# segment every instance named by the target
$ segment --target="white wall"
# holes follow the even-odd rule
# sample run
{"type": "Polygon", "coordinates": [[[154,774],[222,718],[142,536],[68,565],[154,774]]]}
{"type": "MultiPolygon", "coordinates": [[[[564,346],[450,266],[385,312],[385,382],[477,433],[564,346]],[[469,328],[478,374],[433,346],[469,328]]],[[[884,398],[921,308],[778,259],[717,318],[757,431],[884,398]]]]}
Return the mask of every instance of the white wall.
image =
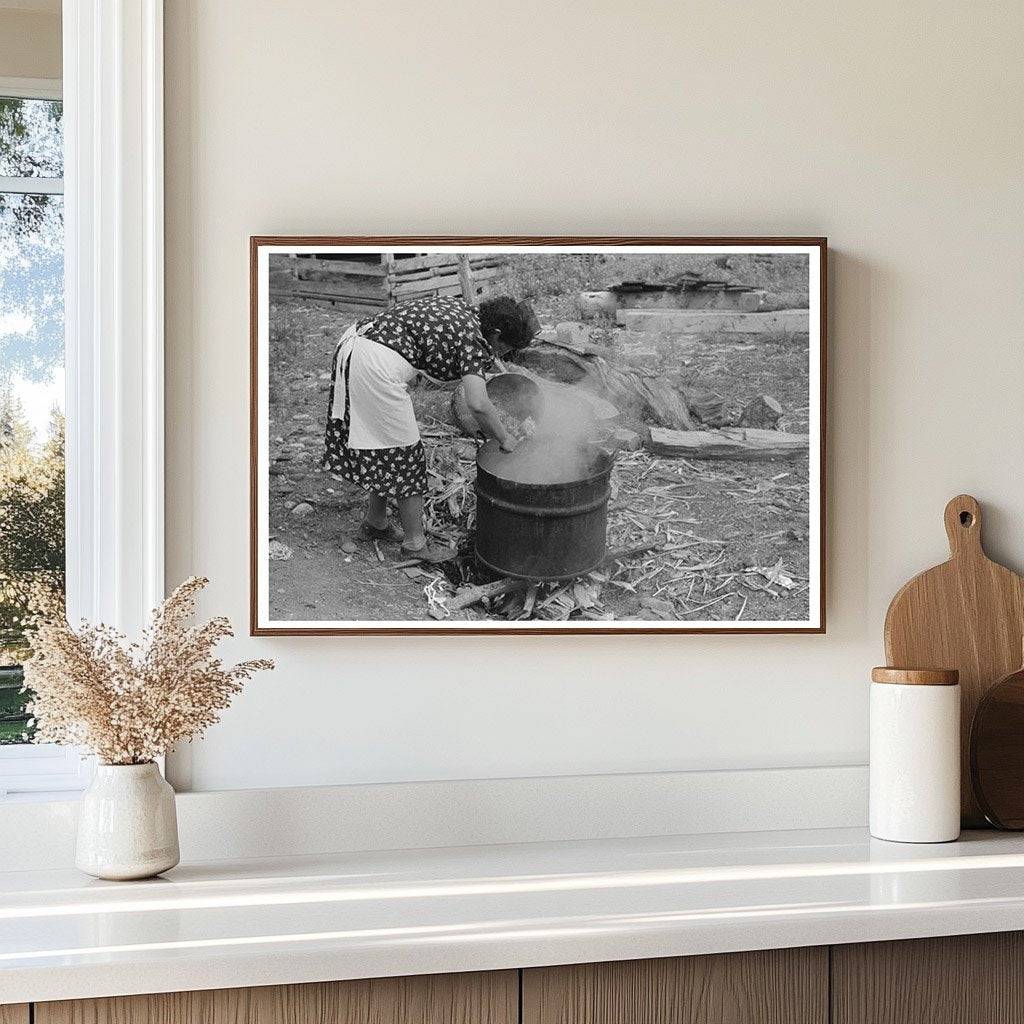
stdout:
{"type": "Polygon", "coordinates": [[[832,246],[829,441],[829,630],[825,637],[238,639],[230,653],[276,657],[278,672],[251,685],[221,725],[192,751],[196,789],[556,773],[861,763],[866,759],[866,679],[881,654],[881,625],[889,596],[911,573],[946,556],[941,513],[947,497],[966,489],[985,502],[989,552],[1020,567],[1024,562],[1024,304],[1021,300],[1024,159],[1024,7],[1018,3],[916,2],[649,3],[453,0],[437,5],[406,0],[167,0],[168,304],[168,580],[199,571],[214,579],[206,609],[227,612],[243,631],[247,616],[247,237],[253,233],[827,234],[832,246]]]}

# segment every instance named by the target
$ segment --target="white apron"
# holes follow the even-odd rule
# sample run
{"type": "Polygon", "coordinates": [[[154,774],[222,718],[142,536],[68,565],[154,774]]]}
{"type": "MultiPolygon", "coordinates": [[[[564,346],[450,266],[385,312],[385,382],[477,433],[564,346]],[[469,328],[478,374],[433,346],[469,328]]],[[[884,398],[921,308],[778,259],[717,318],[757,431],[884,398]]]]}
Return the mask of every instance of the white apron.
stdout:
{"type": "Polygon", "coordinates": [[[411,399],[408,392],[408,383],[416,377],[418,371],[401,355],[392,349],[359,334],[355,324],[342,335],[335,365],[334,398],[331,415],[335,419],[345,419],[347,390],[350,406],[349,448],[367,450],[410,446],[418,442],[420,437],[411,399]]]}

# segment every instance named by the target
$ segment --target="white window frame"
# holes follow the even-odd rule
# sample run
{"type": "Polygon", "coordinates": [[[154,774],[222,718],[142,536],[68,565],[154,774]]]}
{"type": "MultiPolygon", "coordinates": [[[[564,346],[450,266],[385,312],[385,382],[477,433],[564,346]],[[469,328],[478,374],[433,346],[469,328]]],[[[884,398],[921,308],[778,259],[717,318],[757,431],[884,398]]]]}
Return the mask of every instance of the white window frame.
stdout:
{"type": "MultiPolygon", "coordinates": [[[[62,82],[56,79],[43,79],[0,77],[0,96],[7,98],[32,99],[51,101],[58,101],[62,99],[62,82]]],[[[0,175],[0,192],[19,194],[64,194],[64,182],[62,178],[44,177],[12,177],[0,175]]]]}
{"type": "MultiPolygon", "coordinates": [[[[50,89],[49,95],[33,92],[39,98],[63,98],[65,146],[65,327],[67,510],[67,600],[69,620],[101,621],[136,636],[164,594],[163,143],[163,0],[63,0],[63,83],[17,79],[23,89],[50,89]]],[[[0,796],[57,794],[85,787],[93,767],[75,751],[53,746],[0,747],[0,796]]]]}

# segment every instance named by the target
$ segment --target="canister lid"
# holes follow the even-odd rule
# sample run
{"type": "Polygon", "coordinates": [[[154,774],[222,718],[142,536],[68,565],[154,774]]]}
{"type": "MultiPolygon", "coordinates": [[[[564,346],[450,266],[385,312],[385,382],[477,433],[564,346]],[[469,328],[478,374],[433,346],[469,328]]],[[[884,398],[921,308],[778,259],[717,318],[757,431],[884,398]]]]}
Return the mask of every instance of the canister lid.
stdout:
{"type": "Polygon", "coordinates": [[[872,682],[891,684],[940,686],[957,685],[959,681],[959,675],[958,670],[929,668],[913,669],[886,667],[874,667],[871,676],[872,682]]]}

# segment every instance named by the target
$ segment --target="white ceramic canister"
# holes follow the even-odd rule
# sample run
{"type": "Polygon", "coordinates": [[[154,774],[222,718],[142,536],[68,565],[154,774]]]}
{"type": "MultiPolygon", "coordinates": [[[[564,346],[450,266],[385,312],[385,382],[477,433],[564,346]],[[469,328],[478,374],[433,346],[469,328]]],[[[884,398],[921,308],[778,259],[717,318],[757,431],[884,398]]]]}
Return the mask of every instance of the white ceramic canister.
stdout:
{"type": "Polygon", "coordinates": [[[82,871],[99,878],[115,880],[139,879],[153,876],[174,867],[179,862],[179,849],[174,791],[162,776],[156,763],[134,765],[97,765],[93,782],[81,797],[75,865],[82,871]]]}
{"type": "Polygon", "coordinates": [[[932,843],[953,841],[960,835],[960,687],[956,670],[876,668],[872,671],[870,702],[870,834],[877,839],[909,843],[932,843]]]}

